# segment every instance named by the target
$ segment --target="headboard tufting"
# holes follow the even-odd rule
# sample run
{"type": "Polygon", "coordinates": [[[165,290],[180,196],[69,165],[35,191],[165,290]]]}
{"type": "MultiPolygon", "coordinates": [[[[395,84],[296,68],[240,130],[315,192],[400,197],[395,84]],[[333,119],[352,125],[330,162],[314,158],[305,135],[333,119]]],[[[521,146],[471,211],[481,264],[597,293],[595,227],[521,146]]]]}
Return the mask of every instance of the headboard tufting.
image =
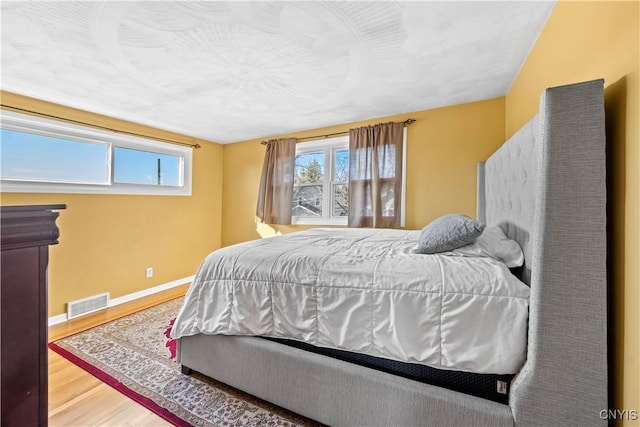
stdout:
{"type": "Polygon", "coordinates": [[[522,248],[525,256],[525,264],[522,276],[523,281],[529,284],[531,271],[532,259],[531,235],[534,222],[536,178],[538,174],[538,151],[540,134],[539,127],[539,115],[536,115],[484,163],[479,164],[479,170],[478,206],[483,208],[478,210],[478,219],[488,226],[500,226],[508,237],[517,241],[522,248]]]}

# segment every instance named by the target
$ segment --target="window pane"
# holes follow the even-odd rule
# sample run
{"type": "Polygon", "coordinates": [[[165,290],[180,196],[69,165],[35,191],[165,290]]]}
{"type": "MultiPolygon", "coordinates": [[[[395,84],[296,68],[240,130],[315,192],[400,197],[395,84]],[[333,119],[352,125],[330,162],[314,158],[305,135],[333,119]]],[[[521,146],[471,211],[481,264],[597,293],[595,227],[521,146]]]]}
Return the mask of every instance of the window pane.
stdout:
{"type": "Polygon", "coordinates": [[[381,185],[381,189],[382,213],[383,216],[394,216],[395,194],[395,181],[383,181],[381,185]]]}
{"type": "Polygon", "coordinates": [[[344,149],[342,150],[336,150],[335,154],[334,175],[334,181],[338,181],[347,182],[349,177],[349,149],[344,149]]]}
{"type": "Polygon", "coordinates": [[[332,215],[335,217],[343,217],[348,215],[348,184],[333,184],[333,211],[332,215]]]}
{"type": "Polygon", "coordinates": [[[323,217],[323,184],[303,184],[301,185],[295,185],[293,191],[292,214],[294,216],[307,217],[323,217]]]}
{"type": "Polygon", "coordinates": [[[292,209],[292,216],[309,217],[323,217],[323,195],[324,173],[324,152],[314,152],[295,155],[294,187],[292,209]]]}
{"type": "Polygon", "coordinates": [[[322,184],[324,177],[324,152],[315,152],[311,153],[298,154],[295,159],[294,182],[295,185],[317,183],[322,184]]]}
{"type": "MultiPolygon", "coordinates": [[[[395,153],[395,145],[384,145],[379,147],[377,155],[379,164],[378,165],[378,169],[380,178],[395,178],[395,172],[396,160],[395,153]]],[[[371,170],[369,166],[372,162],[372,150],[369,148],[362,148],[354,151],[353,156],[355,172],[353,178],[361,180],[363,179],[370,180],[371,178],[371,170]]]]}
{"type": "Polygon", "coordinates": [[[380,179],[389,178],[395,178],[395,165],[396,161],[395,154],[395,145],[384,145],[382,149],[379,150],[379,160],[380,162],[379,167],[380,179]]]}
{"type": "Polygon", "coordinates": [[[4,179],[92,184],[108,184],[108,145],[75,141],[9,130],[2,128],[0,143],[0,176],[4,179]]]}
{"type": "Polygon", "coordinates": [[[130,149],[119,147],[114,147],[114,154],[113,167],[114,173],[114,183],[131,184],[157,185],[162,186],[180,186],[180,175],[179,177],[181,157],[177,156],[138,150],[130,149]]]}
{"type": "MultiPolygon", "coordinates": [[[[395,212],[395,180],[381,180],[380,193],[379,192],[382,206],[382,216],[394,216],[395,212]]],[[[352,181],[351,184],[356,187],[356,193],[372,194],[371,187],[371,181],[352,181]]],[[[373,216],[372,201],[371,197],[364,197],[365,205],[364,210],[362,213],[363,216],[373,216]]]]}

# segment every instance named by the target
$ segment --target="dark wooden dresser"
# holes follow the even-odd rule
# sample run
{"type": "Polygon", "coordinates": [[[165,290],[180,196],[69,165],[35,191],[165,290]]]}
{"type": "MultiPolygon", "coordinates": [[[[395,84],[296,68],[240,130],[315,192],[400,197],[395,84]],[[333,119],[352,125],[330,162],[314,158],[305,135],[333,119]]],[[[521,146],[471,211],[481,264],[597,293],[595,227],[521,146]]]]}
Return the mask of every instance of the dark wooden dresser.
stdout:
{"type": "Polygon", "coordinates": [[[59,214],[55,211],[67,208],[63,205],[0,206],[1,273],[0,292],[0,399],[1,414],[0,423],[1,427],[18,426],[46,426],[48,409],[47,342],[47,284],[48,246],[58,243],[59,230],[54,222],[59,214]]]}

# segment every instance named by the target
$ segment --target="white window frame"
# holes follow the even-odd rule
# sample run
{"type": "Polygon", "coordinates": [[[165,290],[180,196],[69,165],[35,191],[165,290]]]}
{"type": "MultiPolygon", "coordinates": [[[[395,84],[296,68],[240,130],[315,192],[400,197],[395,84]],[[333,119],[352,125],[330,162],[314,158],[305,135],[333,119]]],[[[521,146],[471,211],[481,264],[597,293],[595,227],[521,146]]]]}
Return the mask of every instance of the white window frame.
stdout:
{"type": "Polygon", "coordinates": [[[403,129],[403,150],[402,167],[401,200],[401,215],[400,220],[401,222],[400,227],[404,228],[406,225],[406,213],[407,181],[407,129],[406,125],[403,129]]]}
{"type": "Polygon", "coordinates": [[[190,196],[192,188],[192,148],[166,143],[125,134],[68,123],[14,112],[2,111],[1,116],[1,128],[21,132],[108,146],[107,172],[109,181],[102,184],[90,184],[14,179],[0,179],[0,188],[2,192],[53,193],[110,194],[146,195],[167,195],[190,196]],[[113,183],[113,147],[119,147],[176,156],[181,159],[179,172],[180,186],[169,186],[113,183]]]}
{"type": "MultiPolygon", "coordinates": [[[[330,138],[317,141],[298,143],[296,146],[296,155],[321,151],[325,151],[325,164],[323,189],[323,217],[306,217],[292,216],[292,224],[301,225],[340,225],[344,226],[348,225],[348,217],[333,217],[333,193],[332,188],[335,160],[334,156],[336,151],[349,148],[349,137],[346,135],[338,137],[330,138]]],[[[406,219],[406,183],[407,147],[407,130],[405,126],[403,130],[403,157],[402,161],[403,167],[402,171],[401,218],[401,227],[405,227],[406,219]]]]}
{"type": "Polygon", "coordinates": [[[296,144],[296,155],[318,152],[324,152],[324,164],[323,197],[322,201],[323,209],[323,217],[310,217],[292,216],[292,224],[303,225],[347,225],[347,217],[334,217],[333,214],[332,186],[336,151],[349,148],[348,136],[342,136],[340,137],[324,139],[319,141],[304,142],[296,144]]]}

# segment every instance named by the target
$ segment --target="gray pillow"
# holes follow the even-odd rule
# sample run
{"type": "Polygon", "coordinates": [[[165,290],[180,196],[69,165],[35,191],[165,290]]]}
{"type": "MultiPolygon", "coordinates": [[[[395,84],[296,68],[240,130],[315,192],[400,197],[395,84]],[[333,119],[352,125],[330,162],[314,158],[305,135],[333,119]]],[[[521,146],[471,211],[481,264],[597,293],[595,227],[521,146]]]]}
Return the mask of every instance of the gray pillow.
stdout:
{"type": "Polygon", "coordinates": [[[415,253],[430,254],[450,251],[472,243],[481,235],[485,227],[485,225],[468,217],[469,216],[458,214],[450,214],[438,218],[427,225],[421,231],[415,253]]]}

